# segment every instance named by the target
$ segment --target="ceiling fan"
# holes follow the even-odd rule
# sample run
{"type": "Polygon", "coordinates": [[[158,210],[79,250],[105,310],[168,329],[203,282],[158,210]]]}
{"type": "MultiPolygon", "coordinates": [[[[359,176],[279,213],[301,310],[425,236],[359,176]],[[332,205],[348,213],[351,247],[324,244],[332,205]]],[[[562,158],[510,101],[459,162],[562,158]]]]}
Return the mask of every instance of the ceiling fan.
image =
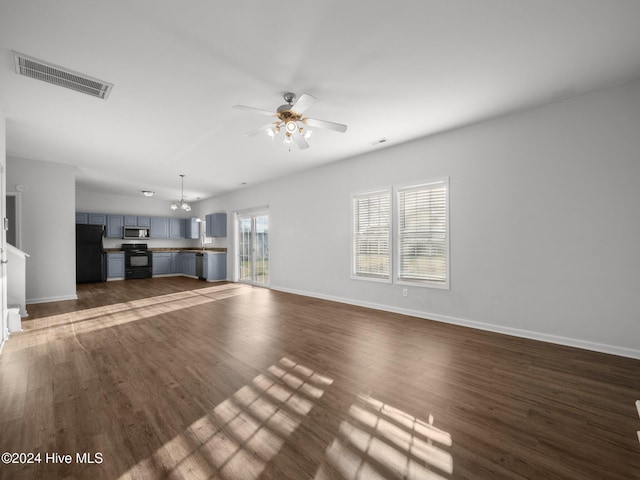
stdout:
{"type": "Polygon", "coordinates": [[[303,113],[316,102],[316,98],[308,94],[302,94],[298,99],[294,93],[288,92],[284,94],[284,100],[288,103],[278,107],[275,113],[271,111],[235,104],[233,108],[245,110],[264,115],[275,117],[273,122],[246,133],[245,136],[252,136],[264,132],[274,139],[278,137],[282,130],[284,134],[283,144],[290,146],[295,143],[299,149],[305,149],[309,148],[308,140],[312,132],[305,127],[315,127],[328,129],[343,133],[347,130],[347,126],[343,124],[305,117],[303,117],[303,113]]]}

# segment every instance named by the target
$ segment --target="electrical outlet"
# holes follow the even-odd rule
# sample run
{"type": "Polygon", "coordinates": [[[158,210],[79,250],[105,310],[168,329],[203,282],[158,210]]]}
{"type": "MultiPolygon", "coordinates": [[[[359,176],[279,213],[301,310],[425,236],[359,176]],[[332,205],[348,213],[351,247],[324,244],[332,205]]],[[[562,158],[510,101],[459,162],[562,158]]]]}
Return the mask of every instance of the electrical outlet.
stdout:
{"type": "Polygon", "coordinates": [[[402,291],[402,295],[403,297],[407,297],[408,295],[408,291],[405,287],[402,291]]]}

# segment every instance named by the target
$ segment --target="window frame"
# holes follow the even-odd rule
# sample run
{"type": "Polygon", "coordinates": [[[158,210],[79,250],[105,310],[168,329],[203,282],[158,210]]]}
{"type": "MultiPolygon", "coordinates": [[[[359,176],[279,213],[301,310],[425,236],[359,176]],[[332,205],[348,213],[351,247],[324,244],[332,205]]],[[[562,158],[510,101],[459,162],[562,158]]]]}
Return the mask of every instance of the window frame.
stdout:
{"type": "Polygon", "coordinates": [[[450,290],[450,260],[451,256],[450,241],[450,186],[449,177],[442,177],[420,182],[413,182],[401,185],[394,186],[393,204],[393,217],[392,221],[393,229],[393,261],[392,265],[393,271],[393,284],[449,290],[450,290]],[[446,265],[445,272],[446,278],[445,282],[439,282],[428,280],[423,280],[417,279],[413,280],[401,279],[400,276],[401,255],[400,248],[400,228],[399,224],[401,216],[400,207],[400,194],[405,191],[418,190],[424,187],[434,186],[443,184],[446,190],[445,201],[445,231],[446,265]]]}
{"type": "Polygon", "coordinates": [[[392,284],[393,282],[393,191],[392,187],[385,187],[377,189],[351,193],[351,213],[350,217],[351,239],[351,256],[350,275],[351,279],[392,284]],[[388,254],[388,276],[384,277],[380,276],[360,274],[356,273],[356,239],[355,206],[354,202],[359,198],[370,198],[382,194],[388,195],[389,215],[388,242],[389,247],[388,254]]]}

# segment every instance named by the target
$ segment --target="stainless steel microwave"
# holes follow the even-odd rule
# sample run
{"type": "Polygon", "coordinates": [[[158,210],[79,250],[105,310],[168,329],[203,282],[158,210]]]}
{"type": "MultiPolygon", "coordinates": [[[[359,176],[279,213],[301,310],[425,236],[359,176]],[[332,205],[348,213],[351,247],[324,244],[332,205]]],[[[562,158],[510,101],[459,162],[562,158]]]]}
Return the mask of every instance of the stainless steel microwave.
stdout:
{"type": "Polygon", "coordinates": [[[123,227],[123,239],[144,239],[149,238],[149,228],[127,227],[123,227]]]}

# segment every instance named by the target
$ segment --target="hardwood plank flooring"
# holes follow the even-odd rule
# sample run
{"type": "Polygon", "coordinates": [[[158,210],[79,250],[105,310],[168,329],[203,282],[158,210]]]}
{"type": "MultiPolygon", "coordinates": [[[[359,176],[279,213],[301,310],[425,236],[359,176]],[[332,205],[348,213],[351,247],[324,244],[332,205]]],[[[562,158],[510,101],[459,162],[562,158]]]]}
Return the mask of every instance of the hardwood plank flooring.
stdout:
{"type": "Polygon", "coordinates": [[[640,361],[464,328],[420,319],[232,283],[207,283],[180,277],[79,285],[78,300],[28,306],[30,317],[23,320],[23,332],[11,335],[0,357],[0,452],[40,453],[40,463],[0,465],[0,479],[218,479],[222,480],[491,479],[640,479],[640,419],[634,403],[640,398],[640,361]],[[63,463],[52,454],[73,456],[70,463],[63,463]]]}

